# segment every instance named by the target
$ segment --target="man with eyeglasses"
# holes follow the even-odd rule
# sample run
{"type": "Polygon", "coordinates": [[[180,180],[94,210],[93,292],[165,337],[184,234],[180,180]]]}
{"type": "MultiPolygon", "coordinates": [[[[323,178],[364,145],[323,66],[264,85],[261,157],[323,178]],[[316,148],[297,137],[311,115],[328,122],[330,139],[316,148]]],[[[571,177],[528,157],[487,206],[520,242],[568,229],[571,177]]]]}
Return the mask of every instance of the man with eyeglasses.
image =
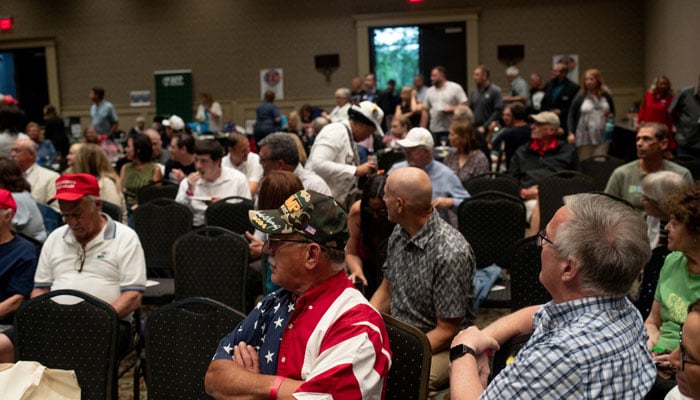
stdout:
{"type": "Polygon", "coordinates": [[[120,319],[120,333],[117,354],[122,355],[132,341],[132,313],[140,307],[142,295],[146,284],[146,268],[143,250],[137,235],[131,228],[113,220],[106,214],[102,213],[99,186],[95,177],[89,174],[63,174],[56,181],[56,195],[50,200],[58,200],[64,225],[52,231],[43,246],[34,278],[34,288],[31,294],[32,298],[53,290],[68,289],[78,290],[91,295],[111,305],[120,319]]]}
{"type": "Polygon", "coordinates": [[[700,299],[692,303],[688,308],[688,313],[685,321],[682,325],[679,334],[679,346],[670,356],[671,364],[677,368],[676,376],[677,386],[672,389],[665,397],[666,400],[685,400],[700,399],[700,299]]]}
{"type": "Polygon", "coordinates": [[[216,398],[240,397],[265,399],[290,398],[293,394],[296,398],[377,399],[382,398],[391,360],[388,336],[382,317],[353,286],[344,273],[344,249],[348,236],[346,213],[334,199],[315,192],[303,190],[289,197],[278,210],[250,211],[250,220],[255,228],[270,235],[264,246],[272,266],[272,281],[282,288],[265,296],[242,323],[221,340],[206,375],[205,384],[207,393],[216,398]]]}
{"type": "Polygon", "coordinates": [[[565,205],[559,209],[547,226],[538,236],[537,242],[541,247],[541,268],[539,280],[552,296],[552,301],[544,305],[525,308],[498,320],[482,330],[472,326],[453,339],[451,351],[451,398],[457,400],[503,398],[554,399],[642,399],[655,382],[656,368],[646,345],[647,335],[640,315],[626,296],[650,255],[644,220],[635,210],[619,201],[601,194],[579,194],[564,197],[565,205]],[[531,334],[530,339],[520,350],[514,360],[486,386],[488,374],[488,349],[496,350],[510,339],[521,334],[531,334]]]}

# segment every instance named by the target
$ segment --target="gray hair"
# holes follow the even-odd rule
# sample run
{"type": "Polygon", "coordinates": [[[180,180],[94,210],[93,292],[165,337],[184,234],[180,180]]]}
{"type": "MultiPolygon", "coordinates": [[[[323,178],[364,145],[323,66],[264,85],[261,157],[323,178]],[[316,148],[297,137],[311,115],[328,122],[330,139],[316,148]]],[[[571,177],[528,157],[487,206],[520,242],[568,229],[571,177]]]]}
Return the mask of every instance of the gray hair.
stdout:
{"type": "Polygon", "coordinates": [[[286,165],[297,166],[299,162],[299,152],[293,138],[289,136],[291,134],[279,132],[277,133],[273,133],[268,135],[259,142],[259,147],[268,146],[271,158],[282,160],[286,165]]]}
{"type": "Polygon", "coordinates": [[[348,99],[351,97],[351,93],[350,89],[346,88],[338,88],[335,92],[335,96],[340,97],[347,99],[348,99]]]}
{"type": "Polygon", "coordinates": [[[15,143],[21,146],[25,150],[29,152],[30,154],[35,155],[38,151],[39,147],[37,143],[36,143],[32,140],[28,138],[20,138],[22,139],[17,139],[15,143]]]}
{"type": "Polygon", "coordinates": [[[513,77],[514,77],[519,75],[519,71],[516,66],[511,66],[507,68],[505,72],[506,74],[506,76],[513,77]]]}
{"type": "Polygon", "coordinates": [[[648,261],[651,255],[647,234],[647,226],[639,213],[624,203],[601,194],[584,193],[564,197],[564,201],[571,212],[571,218],[561,224],[556,232],[555,249],[559,255],[573,261],[579,272],[581,289],[601,295],[623,296],[628,293],[633,282],[637,279],[642,268],[648,261]]]}
{"type": "Polygon", "coordinates": [[[659,171],[646,175],[642,181],[642,192],[644,196],[655,203],[663,213],[668,215],[668,211],[664,205],[666,199],[672,194],[690,185],[690,183],[681,175],[672,171],[659,171]]]}
{"type": "Polygon", "coordinates": [[[330,120],[327,118],[321,116],[316,118],[312,122],[314,133],[316,136],[324,127],[330,123],[330,120]]]}

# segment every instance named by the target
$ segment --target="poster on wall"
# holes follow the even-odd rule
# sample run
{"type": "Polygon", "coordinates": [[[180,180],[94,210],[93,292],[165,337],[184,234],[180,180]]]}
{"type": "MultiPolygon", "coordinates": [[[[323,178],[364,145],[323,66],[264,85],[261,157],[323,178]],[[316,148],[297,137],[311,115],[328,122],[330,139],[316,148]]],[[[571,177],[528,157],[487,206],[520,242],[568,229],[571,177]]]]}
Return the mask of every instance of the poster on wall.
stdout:
{"type": "Polygon", "coordinates": [[[579,62],[579,58],[578,54],[559,54],[553,56],[553,66],[558,63],[561,63],[567,65],[569,71],[567,77],[572,81],[580,85],[579,68],[578,66],[579,62]]]}
{"type": "Polygon", "coordinates": [[[150,90],[135,90],[130,92],[130,106],[135,107],[143,107],[151,105],[151,94],[150,90]]]}
{"type": "Polygon", "coordinates": [[[281,100],[284,98],[283,75],[283,68],[269,68],[265,69],[260,69],[261,99],[264,99],[264,95],[267,90],[272,91],[275,95],[275,100],[281,100]]]}
{"type": "Polygon", "coordinates": [[[156,111],[157,115],[178,115],[186,122],[192,121],[192,106],[193,102],[192,87],[192,70],[165,70],[163,71],[154,71],[156,111]]]}

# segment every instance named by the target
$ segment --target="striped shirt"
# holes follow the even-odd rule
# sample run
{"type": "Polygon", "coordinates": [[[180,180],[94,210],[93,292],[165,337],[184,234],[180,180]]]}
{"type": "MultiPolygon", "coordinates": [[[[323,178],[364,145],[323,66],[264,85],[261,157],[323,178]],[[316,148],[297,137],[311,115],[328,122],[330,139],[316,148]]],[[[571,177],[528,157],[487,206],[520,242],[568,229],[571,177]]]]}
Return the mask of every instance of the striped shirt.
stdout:
{"type": "MultiPolygon", "coordinates": [[[[258,352],[262,372],[304,381],[294,394],[297,399],[360,399],[383,399],[386,379],[391,363],[391,354],[388,336],[382,317],[352,285],[343,272],[296,298],[291,293],[281,289],[265,297],[261,304],[281,304],[276,311],[272,306],[272,312],[276,313],[285,308],[290,311],[285,321],[266,323],[266,312],[259,313],[254,311],[241,325],[255,325],[260,332],[273,331],[281,325],[283,330],[280,340],[269,340],[275,336],[258,335],[264,342],[247,343],[263,350],[258,352]],[[273,358],[277,360],[276,372],[265,371],[263,367],[273,358]]],[[[215,359],[231,358],[231,347],[239,342],[242,333],[237,329],[220,341],[215,359]]],[[[267,308],[261,305],[257,310],[267,308]]]]}
{"type": "Polygon", "coordinates": [[[646,347],[647,336],[641,317],[636,309],[626,298],[588,297],[558,304],[550,302],[539,309],[533,318],[535,330],[531,338],[522,348],[513,362],[497,375],[480,398],[485,399],[642,399],[652,386],[656,375],[656,368],[646,347]]]}

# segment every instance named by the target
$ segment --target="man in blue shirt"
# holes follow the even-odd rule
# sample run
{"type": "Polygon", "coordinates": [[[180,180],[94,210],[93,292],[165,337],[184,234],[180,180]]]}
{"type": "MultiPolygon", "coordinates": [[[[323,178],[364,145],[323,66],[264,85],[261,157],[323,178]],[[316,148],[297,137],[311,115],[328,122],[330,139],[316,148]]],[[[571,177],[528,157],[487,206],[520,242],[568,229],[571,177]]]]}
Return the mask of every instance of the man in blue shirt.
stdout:
{"type": "Polygon", "coordinates": [[[110,135],[116,133],[118,126],[118,117],[114,107],[111,102],[104,100],[105,91],[104,88],[98,87],[93,87],[90,92],[90,98],[93,103],[90,109],[91,124],[98,133],[100,135],[110,135]]]}
{"type": "Polygon", "coordinates": [[[442,163],[433,159],[433,151],[434,143],[432,134],[426,128],[412,128],[405,138],[397,141],[405,153],[406,161],[394,164],[388,174],[399,168],[411,166],[423,169],[428,175],[432,184],[433,205],[439,212],[441,217],[457,228],[456,211],[463,200],[471,196],[462,184],[458,176],[448,167],[442,163]]]}
{"type": "Polygon", "coordinates": [[[559,209],[545,229],[538,236],[542,264],[539,280],[552,296],[553,300],[542,306],[529,307],[497,320],[482,331],[474,326],[460,332],[453,341],[450,356],[452,362],[451,377],[451,398],[456,400],[501,398],[554,399],[641,399],[649,390],[655,381],[656,367],[646,346],[647,336],[640,314],[625,296],[650,256],[644,221],[635,209],[605,195],[587,193],[564,197],[565,205],[559,209]],[[486,386],[488,372],[488,349],[495,349],[511,338],[524,333],[533,334],[513,361],[486,386]]]}

